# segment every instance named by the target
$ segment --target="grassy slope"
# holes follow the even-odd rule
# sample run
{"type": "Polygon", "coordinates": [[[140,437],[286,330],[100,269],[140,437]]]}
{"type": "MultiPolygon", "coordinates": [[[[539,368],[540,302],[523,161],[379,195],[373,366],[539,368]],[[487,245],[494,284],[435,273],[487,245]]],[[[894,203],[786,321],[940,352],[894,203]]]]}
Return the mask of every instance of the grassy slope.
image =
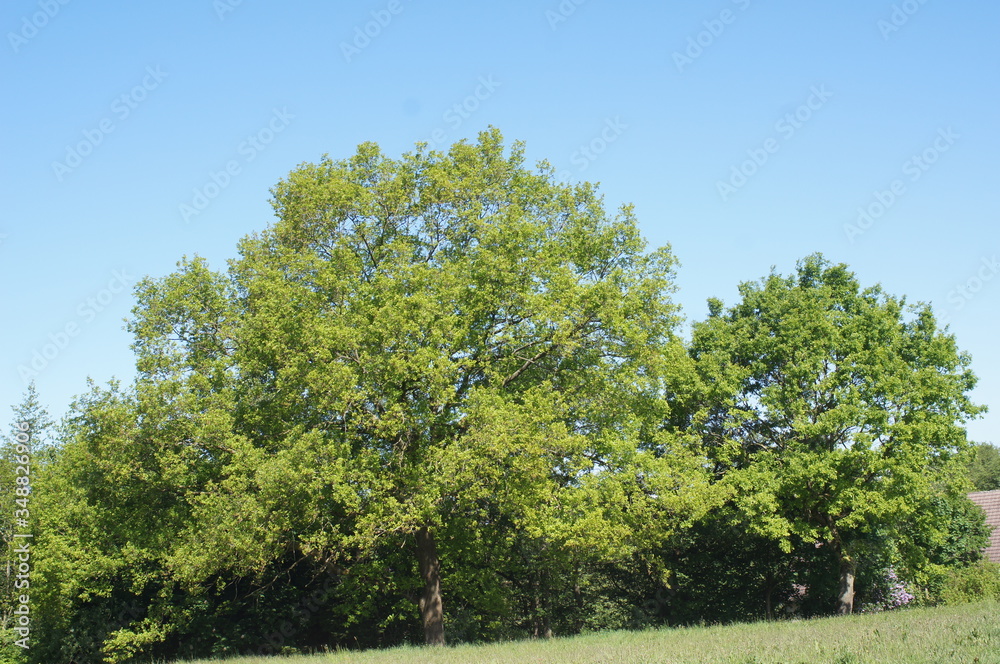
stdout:
{"type": "Polygon", "coordinates": [[[387,650],[280,658],[248,658],[227,660],[227,664],[477,664],[656,664],[679,663],[746,664],[897,664],[928,663],[1000,664],[1000,602],[994,601],[970,605],[908,610],[871,615],[713,627],[698,627],[637,632],[614,632],[559,639],[458,647],[433,650],[412,647],[387,650]]]}

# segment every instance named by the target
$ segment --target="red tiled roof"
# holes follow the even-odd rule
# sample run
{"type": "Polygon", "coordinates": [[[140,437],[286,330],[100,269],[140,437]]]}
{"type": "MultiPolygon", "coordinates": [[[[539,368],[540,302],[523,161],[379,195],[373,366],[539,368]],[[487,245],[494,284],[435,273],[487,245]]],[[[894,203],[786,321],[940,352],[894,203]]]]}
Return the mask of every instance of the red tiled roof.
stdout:
{"type": "Polygon", "coordinates": [[[989,544],[984,551],[984,558],[994,562],[1000,562],[1000,490],[994,490],[969,493],[969,498],[980,506],[986,514],[986,524],[994,529],[989,544]]]}

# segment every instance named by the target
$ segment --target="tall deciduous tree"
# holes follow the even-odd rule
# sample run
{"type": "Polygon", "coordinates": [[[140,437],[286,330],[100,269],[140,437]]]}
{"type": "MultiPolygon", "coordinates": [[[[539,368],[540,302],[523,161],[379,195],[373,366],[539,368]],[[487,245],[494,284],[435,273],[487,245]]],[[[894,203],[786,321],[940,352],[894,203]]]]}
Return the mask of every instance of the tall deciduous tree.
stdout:
{"type": "MultiPolygon", "coordinates": [[[[939,328],[928,306],[911,307],[877,287],[863,289],[848,268],[813,254],[799,263],[795,275],[783,277],[773,273],[759,282],[741,284],[741,301],[729,309],[711,300],[709,318],[695,326],[692,353],[709,388],[697,420],[714,453],[716,468],[735,492],[735,502],[760,532],[789,543],[796,539],[831,548],[839,562],[838,611],[851,613],[858,560],[873,546],[903,544],[910,535],[899,526],[945,529],[917,513],[931,494],[949,490],[945,472],[967,445],[963,422],[982,411],[966,396],[975,384],[968,355],[958,351],[953,337],[939,328]]],[[[896,546],[898,550],[920,555],[916,547],[896,546]]]]}
{"type": "Polygon", "coordinates": [[[527,170],[521,144],[506,153],[499,132],[490,129],[474,144],[458,143],[446,154],[420,149],[395,161],[366,143],[348,160],[301,165],[273,189],[276,225],[244,240],[227,278],[209,272],[197,259],[164,280],[143,282],[133,324],[141,376],[137,389],[147,420],[187,447],[176,448],[186,466],[205,470],[185,482],[195,521],[176,546],[172,567],[195,579],[232,567],[259,568],[286,550],[350,575],[351,566],[377,565],[370,552],[389,543],[412,550],[415,594],[427,644],[443,644],[446,588],[442,556],[457,531],[487,528],[499,512],[515,529],[551,548],[610,559],[626,555],[690,522],[710,506],[712,492],[692,438],[667,433],[660,427],[671,393],[686,380],[691,363],[675,333],[679,317],[672,301],[674,260],[668,248],[647,252],[631,206],[609,215],[592,185],[558,185],[550,165],[527,170]]]}

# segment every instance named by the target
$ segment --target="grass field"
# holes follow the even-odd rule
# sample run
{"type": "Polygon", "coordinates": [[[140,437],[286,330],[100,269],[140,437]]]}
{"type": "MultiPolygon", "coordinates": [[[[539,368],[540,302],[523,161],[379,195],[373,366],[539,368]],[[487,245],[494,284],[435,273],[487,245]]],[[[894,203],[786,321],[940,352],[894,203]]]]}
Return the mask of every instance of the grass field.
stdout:
{"type": "MultiPolygon", "coordinates": [[[[439,664],[664,664],[671,663],[754,664],[889,664],[929,663],[1000,664],[1000,602],[992,601],[977,604],[909,610],[847,617],[710,627],[697,627],[630,632],[611,632],[543,641],[528,641],[429,649],[410,647],[376,651],[334,653],[314,656],[294,656],[280,659],[256,657],[226,660],[226,664],[439,664]]],[[[193,664],[208,664],[208,660],[202,660],[193,664]]]]}

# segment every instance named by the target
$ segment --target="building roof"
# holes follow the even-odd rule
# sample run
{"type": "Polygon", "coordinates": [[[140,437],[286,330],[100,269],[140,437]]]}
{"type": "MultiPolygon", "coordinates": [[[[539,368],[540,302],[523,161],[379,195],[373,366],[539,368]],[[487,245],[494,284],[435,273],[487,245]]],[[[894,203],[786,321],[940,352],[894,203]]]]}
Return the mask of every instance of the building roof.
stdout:
{"type": "Polygon", "coordinates": [[[994,562],[1000,562],[1000,490],[974,492],[968,494],[969,498],[980,506],[986,514],[986,524],[994,529],[989,544],[984,551],[984,558],[994,562]]]}

